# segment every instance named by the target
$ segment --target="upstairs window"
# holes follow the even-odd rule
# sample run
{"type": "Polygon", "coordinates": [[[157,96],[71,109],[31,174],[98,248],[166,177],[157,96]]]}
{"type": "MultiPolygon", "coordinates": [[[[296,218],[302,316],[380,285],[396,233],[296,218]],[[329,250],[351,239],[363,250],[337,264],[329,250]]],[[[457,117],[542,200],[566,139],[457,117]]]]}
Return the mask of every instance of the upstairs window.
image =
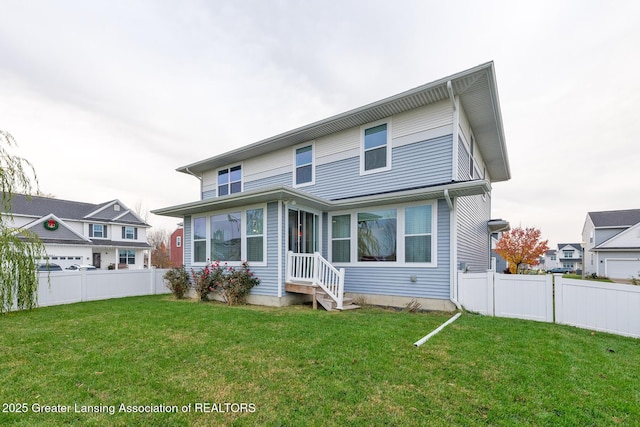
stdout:
{"type": "Polygon", "coordinates": [[[133,227],[123,226],[122,229],[122,239],[129,240],[136,240],[137,238],[137,228],[133,227]]]}
{"type": "Polygon", "coordinates": [[[176,247],[180,248],[182,244],[182,240],[181,236],[176,236],[176,247]]]}
{"type": "Polygon", "coordinates": [[[237,166],[220,170],[218,172],[218,196],[223,196],[236,193],[240,193],[242,190],[242,173],[241,166],[239,165],[237,166]]]}
{"type": "Polygon", "coordinates": [[[573,258],[574,251],[570,250],[564,250],[563,252],[564,258],[573,258]]]}
{"type": "Polygon", "coordinates": [[[314,179],[313,166],[313,145],[309,145],[295,149],[295,186],[299,186],[307,184],[312,184],[314,179]]]}
{"type": "Polygon", "coordinates": [[[89,224],[89,237],[94,238],[107,238],[107,228],[105,225],[99,224],[89,224]]]}
{"type": "Polygon", "coordinates": [[[361,169],[361,173],[365,174],[368,173],[386,170],[390,169],[391,165],[391,153],[389,141],[388,123],[382,123],[375,126],[369,127],[363,127],[362,144],[361,169]]]}

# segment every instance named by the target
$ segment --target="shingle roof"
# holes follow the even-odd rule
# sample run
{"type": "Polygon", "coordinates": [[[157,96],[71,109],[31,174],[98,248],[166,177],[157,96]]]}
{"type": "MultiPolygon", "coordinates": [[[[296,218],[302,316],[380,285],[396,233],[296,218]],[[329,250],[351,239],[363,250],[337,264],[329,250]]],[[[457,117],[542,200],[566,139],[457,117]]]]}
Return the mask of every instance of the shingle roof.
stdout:
{"type": "Polygon", "coordinates": [[[114,222],[134,224],[143,226],[147,224],[139,220],[133,214],[127,214],[128,208],[118,201],[114,200],[98,204],[80,202],[51,198],[35,196],[28,197],[21,194],[16,194],[12,200],[12,214],[17,215],[31,216],[38,218],[53,213],[59,218],[65,220],[70,220],[106,222],[116,221],[114,222]],[[122,208],[118,210],[109,207],[116,204],[122,208]]]}
{"type": "Polygon", "coordinates": [[[577,250],[580,251],[582,250],[581,244],[579,243],[559,243],[558,246],[559,251],[560,249],[565,247],[568,246],[572,247],[577,250]]]}
{"type": "Polygon", "coordinates": [[[595,227],[628,227],[636,224],[640,222],[640,209],[633,209],[629,210],[620,210],[612,211],[590,212],[588,213],[595,227]]]}

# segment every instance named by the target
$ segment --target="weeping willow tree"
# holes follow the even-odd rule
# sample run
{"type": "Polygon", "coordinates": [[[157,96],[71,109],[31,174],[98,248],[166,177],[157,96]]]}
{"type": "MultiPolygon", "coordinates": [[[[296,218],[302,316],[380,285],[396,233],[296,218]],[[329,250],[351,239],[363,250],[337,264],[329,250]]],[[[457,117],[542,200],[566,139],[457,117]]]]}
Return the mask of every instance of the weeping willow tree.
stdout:
{"type": "Polygon", "coordinates": [[[34,234],[23,230],[19,230],[13,226],[12,203],[14,194],[21,193],[29,194],[38,189],[38,182],[33,166],[24,158],[11,154],[11,150],[17,145],[13,137],[7,132],[0,130],[0,189],[2,190],[0,224],[0,313],[8,312],[16,303],[17,309],[30,309],[36,306],[39,283],[37,265],[37,260],[45,256],[44,246],[34,234]]]}

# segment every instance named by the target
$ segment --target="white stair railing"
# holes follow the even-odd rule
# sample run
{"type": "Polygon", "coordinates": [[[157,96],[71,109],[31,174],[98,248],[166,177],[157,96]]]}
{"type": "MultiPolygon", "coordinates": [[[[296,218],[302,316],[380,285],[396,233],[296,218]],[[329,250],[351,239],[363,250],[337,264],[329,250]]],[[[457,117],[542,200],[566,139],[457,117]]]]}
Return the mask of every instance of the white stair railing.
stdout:
{"type": "Polygon", "coordinates": [[[344,278],[345,272],[343,268],[337,269],[332,265],[317,252],[312,254],[294,253],[289,251],[287,255],[287,261],[286,280],[289,282],[309,282],[320,287],[326,294],[336,302],[336,309],[343,309],[344,287],[344,278]]]}

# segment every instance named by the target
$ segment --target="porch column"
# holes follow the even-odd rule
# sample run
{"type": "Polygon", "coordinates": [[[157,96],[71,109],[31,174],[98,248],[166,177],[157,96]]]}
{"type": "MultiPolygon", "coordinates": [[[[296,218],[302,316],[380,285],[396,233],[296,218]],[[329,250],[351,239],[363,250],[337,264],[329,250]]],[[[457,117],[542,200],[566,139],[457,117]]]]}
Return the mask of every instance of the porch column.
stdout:
{"type": "Polygon", "coordinates": [[[114,266],[115,264],[115,270],[118,270],[119,258],[119,250],[116,246],[115,253],[115,261],[114,266]]]}

